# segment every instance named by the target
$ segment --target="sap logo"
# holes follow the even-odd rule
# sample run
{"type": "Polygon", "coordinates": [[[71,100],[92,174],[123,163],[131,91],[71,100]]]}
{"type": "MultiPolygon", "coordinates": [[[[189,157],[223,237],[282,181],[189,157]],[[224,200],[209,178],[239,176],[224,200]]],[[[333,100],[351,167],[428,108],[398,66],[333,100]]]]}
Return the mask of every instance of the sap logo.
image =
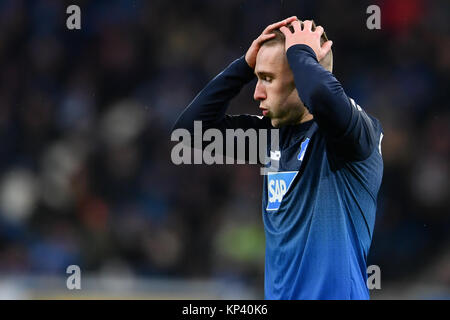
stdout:
{"type": "Polygon", "coordinates": [[[281,202],[283,197],[287,190],[286,182],[283,180],[279,180],[275,179],[269,181],[269,194],[271,195],[269,198],[269,202],[281,202]]]}
{"type": "Polygon", "coordinates": [[[269,172],[267,176],[268,182],[267,181],[268,197],[268,202],[266,210],[270,211],[274,211],[278,210],[285,194],[286,194],[298,172],[299,171],[289,171],[287,172],[269,172]]]}

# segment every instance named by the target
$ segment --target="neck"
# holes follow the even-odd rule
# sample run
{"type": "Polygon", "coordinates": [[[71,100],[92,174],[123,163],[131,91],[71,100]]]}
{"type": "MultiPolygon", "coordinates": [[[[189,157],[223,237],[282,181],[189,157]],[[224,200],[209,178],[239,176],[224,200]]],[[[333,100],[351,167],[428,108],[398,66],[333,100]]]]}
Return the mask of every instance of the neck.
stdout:
{"type": "Polygon", "coordinates": [[[302,115],[302,117],[300,119],[299,124],[302,123],[309,121],[313,119],[313,115],[307,111],[302,115]]]}

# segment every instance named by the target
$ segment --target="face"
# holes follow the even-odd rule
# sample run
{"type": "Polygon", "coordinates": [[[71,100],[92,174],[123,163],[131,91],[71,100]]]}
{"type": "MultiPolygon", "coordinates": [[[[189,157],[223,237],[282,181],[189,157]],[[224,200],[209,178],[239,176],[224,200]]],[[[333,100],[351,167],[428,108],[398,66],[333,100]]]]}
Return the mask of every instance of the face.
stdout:
{"type": "Polygon", "coordinates": [[[259,51],[257,56],[255,70],[258,80],[254,94],[254,99],[260,102],[260,108],[265,116],[271,119],[272,126],[277,128],[286,125],[300,123],[305,116],[307,111],[299,97],[295,86],[293,74],[290,68],[282,45],[275,44],[270,46],[262,46],[259,51]]]}

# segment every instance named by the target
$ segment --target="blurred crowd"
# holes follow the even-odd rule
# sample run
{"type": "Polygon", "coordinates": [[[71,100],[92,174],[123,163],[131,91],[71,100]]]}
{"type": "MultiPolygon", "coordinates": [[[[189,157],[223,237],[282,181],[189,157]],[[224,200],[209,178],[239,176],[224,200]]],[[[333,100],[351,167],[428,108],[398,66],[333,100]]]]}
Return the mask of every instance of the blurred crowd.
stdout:
{"type": "MultiPolygon", "coordinates": [[[[210,277],[235,281],[262,288],[264,265],[264,234],[261,218],[262,177],[255,165],[177,166],[171,163],[170,129],[176,118],[208,81],[234,60],[243,55],[253,39],[269,24],[291,15],[313,19],[324,28],[334,43],[334,72],[349,95],[382,123],[384,130],[382,149],[385,166],[369,263],[380,265],[383,281],[412,281],[426,273],[430,279],[450,287],[450,194],[449,190],[450,120],[449,97],[450,69],[450,2],[416,0],[330,1],[280,1],[232,0],[210,1],[117,0],[113,1],[0,0],[0,274],[65,274],[67,265],[76,264],[85,272],[117,274],[136,277],[210,277]],[[381,30],[368,30],[366,7],[371,4],[380,5],[382,17],[381,30]],[[81,30],[68,30],[66,7],[75,3],[81,7],[81,30]]],[[[256,102],[252,101],[253,81],[230,106],[230,113],[258,113],[256,102]]]]}

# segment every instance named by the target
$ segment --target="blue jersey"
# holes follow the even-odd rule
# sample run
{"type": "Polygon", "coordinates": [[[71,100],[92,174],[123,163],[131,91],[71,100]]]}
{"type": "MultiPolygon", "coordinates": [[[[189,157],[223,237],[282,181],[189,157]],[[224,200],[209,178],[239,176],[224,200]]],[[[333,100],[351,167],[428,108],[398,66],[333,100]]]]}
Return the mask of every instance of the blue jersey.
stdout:
{"type": "MultiPolygon", "coordinates": [[[[315,119],[297,125],[283,126],[279,132],[279,150],[270,150],[271,162],[268,166],[275,168],[264,177],[262,197],[262,210],[266,239],[265,272],[265,299],[368,299],[366,264],[374,227],[377,195],[381,182],[383,167],[381,152],[382,129],[379,121],[370,116],[353,100],[347,96],[339,82],[317,62],[314,52],[307,45],[294,45],[286,53],[299,95],[315,119]]],[[[270,119],[248,115],[231,116],[226,114],[229,101],[239,93],[240,89],[254,77],[253,71],[242,57],[231,64],[202,90],[179,118],[174,128],[186,128],[192,130],[193,121],[202,120],[205,128],[231,129],[271,128],[270,119]]]]}
{"type": "Polygon", "coordinates": [[[297,126],[281,128],[280,138],[286,135],[291,137],[285,145],[281,146],[281,155],[277,172],[270,173],[264,178],[263,199],[263,216],[266,238],[265,281],[265,296],[269,299],[368,299],[366,260],[372,237],[375,218],[377,193],[381,182],[382,162],[378,148],[374,148],[370,156],[362,161],[346,161],[339,158],[327,146],[327,140],[320,130],[315,131],[309,139],[306,134],[316,122],[311,121],[297,126]],[[300,162],[301,153],[305,154],[300,162]]]}

